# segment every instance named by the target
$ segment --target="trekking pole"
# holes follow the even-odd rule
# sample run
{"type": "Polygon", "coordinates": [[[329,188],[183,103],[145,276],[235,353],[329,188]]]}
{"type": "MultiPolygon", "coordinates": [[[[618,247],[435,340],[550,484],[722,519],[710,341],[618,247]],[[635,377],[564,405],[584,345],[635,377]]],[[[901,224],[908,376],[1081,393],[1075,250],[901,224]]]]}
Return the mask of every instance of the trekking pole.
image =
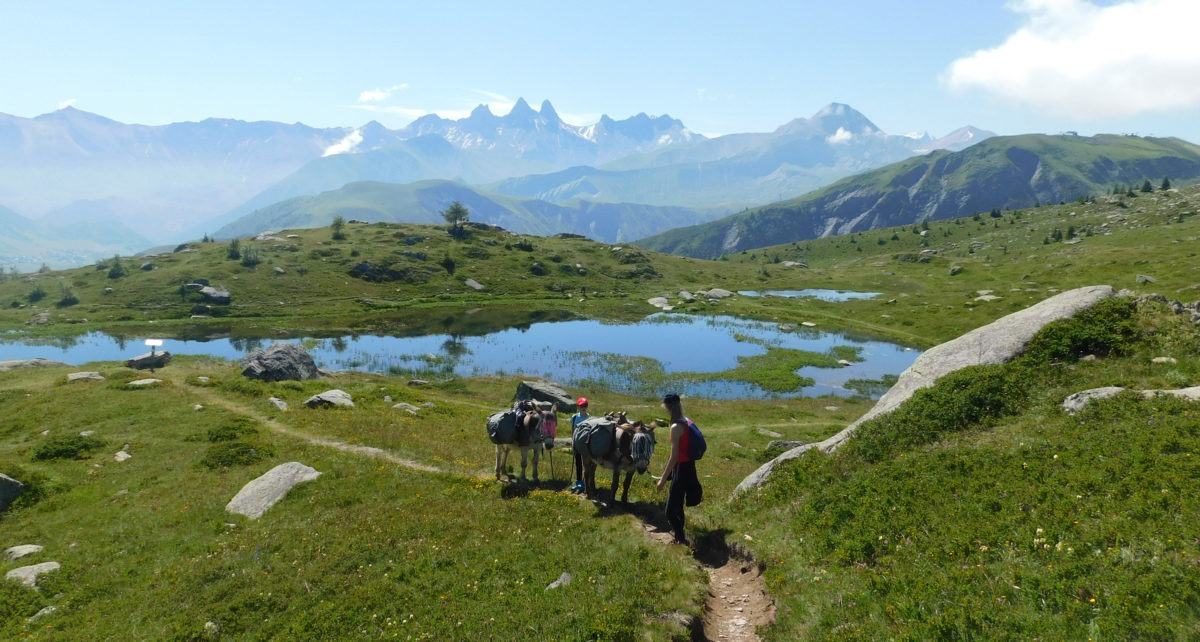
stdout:
{"type": "Polygon", "coordinates": [[[553,454],[553,450],[548,450],[551,465],[552,481],[556,479],[554,469],[553,454]]]}

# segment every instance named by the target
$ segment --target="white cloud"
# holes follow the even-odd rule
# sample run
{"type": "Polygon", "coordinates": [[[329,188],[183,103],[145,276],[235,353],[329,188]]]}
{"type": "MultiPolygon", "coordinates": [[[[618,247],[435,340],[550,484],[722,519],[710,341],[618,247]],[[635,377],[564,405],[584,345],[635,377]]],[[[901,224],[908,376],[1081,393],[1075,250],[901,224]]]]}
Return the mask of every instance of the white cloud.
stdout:
{"type": "Polygon", "coordinates": [[[341,140],[325,149],[322,155],[324,157],[352,152],[363,140],[363,135],[357,128],[341,140]]]}
{"type": "Polygon", "coordinates": [[[1200,25],[1200,3],[1193,0],[1133,0],[1102,6],[1087,0],[1018,0],[1008,4],[1011,9],[1028,17],[1025,24],[998,47],[979,51],[952,62],[942,81],[954,91],[977,89],[1054,114],[1086,118],[1121,117],[1145,112],[1200,108],[1200,47],[1195,47],[1196,25],[1200,25]]]}
{"type": "Polygon", "coordinates": [[[402,83],[386,88],[377,88],[361,92],[358,98],[358,103],[365,103],[380,102],[387,99],[396,91],[409,88],[407,83],[402,83]]]}
{"type": "Polygon", "coordinates": [[[57,108],[59,109],[63,109],[68,107],[72,107],[78,102],[76,98],[70,98],[59,102],[57,108]]]}
{"type": "Polygon", "coordinates": [[[853,138],[853,134],[845,129],[846,128],[839,127],[835,133],[827,137],[827,142],[831,144],[837,144],[849,142],[853,138]]]}

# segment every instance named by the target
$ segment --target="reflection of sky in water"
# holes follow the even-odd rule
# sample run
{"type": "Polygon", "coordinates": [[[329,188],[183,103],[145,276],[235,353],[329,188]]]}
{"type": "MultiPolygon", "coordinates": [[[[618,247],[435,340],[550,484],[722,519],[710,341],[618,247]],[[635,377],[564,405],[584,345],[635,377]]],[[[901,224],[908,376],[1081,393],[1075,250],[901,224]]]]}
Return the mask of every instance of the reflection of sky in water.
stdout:
{"type": "MultiPolygon", "coordinates": [[[[782,397],[849,394],[842,386],[849,378],[879,380],[884,374],[900,374],[920,352],[884,342],[863,340],[801,327],[793,332],[781,332],[776,324],[728,317],[705,317],[658,313],[636,324],[608,324],[591,320],[536,323],[524,329],[511,329],[480,336],[427,335],[422,337],[350,336],[334,339],[287,340],[305,345],[319,366],[333,370],[358,370],[383,373],[505,374],[545,377],[571,386],[584,379],[601,380],[618,389],[629,382],[622,365],[611,366],[609,360],[586,353],[606,353],[646,357],[659,361],[665,373],[723,371],[737,366],[737,357],[764,354],[762,345],[734,339],[737,334],[774,346],[823,353],[838,345],[858,347],[863,361],[850,366],[832,369],[805,367],[799,373],[816,381],[816,385],[782,397]]],[[[73,338],[76,343],[65,347],[0,342],[0,360],[41,357],[80,364],[92,361],[120,361],[148,351],[139,339],[122,345],[107,335],[94,333],[73,338]]],[[[207,341],[166,340],[162,348],[176,354],[205,354],[238,360],[251,348],[269,345],[272,341],[218,339],[207,341]]],[[[758,398],[774,396],[753,385],[739,382],[720,381],[683,385],[681,392],[717,398],[758,398]]],[[[661,391],[628,391],[650,394],[661,391]]]]}
{"type": "Polygon", "coordinates": [[[838,302],[859,299],[870,299],[881,294],[876,292],[862,292],[820,289],[805,289],[801,290],[778,290],[756,291],[752,290],[738,291],[738,295],[753,297],[772,296],[786,298],[814,298],[829,302],[838,302]]]}

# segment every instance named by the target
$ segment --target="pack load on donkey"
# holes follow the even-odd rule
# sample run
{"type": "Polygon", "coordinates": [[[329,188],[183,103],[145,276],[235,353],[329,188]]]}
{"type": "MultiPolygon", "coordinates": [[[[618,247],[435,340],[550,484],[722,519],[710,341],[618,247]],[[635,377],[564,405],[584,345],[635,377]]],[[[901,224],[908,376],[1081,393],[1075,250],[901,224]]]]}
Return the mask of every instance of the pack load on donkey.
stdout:
{"type": "Polygon", "coordinates": [[[487,419],[487,431],[490,441],[495,444],[511,444],[516,440],[517,414],[514,409],[510,408],[493,414],[487,419]]]}
{"type": "Polygon", "coordinates": [[[590,453],[592,457],[598,459],[607,456],[616,445],[615,440],[616,423],[613,419],[602,416],[592,416],[580,423],[573,434],[573,446],[576,451],[582,453],[590,453]]]}

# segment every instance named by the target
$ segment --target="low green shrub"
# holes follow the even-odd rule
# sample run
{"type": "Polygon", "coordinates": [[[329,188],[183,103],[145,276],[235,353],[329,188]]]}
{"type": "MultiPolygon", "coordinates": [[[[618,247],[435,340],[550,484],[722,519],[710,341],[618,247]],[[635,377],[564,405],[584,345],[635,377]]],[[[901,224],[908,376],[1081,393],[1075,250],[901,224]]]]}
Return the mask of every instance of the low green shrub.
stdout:
{"type": "Polygon", "coordinates": [[[201,464],[211,469],[222,468],[234,466],[243,466],[255,464],[275,455],[271,448],[239,441],[224,441],[211,446],[201,460],[201,464]]]}
{"type": "Polygon", "coordinates": [[[105,441],[93,436],[71,435],[52,436],[33,450],[32,459],[37,460],[74,459],[85,459],[94,451],[105,446],[105,441]]]}
{"type": "Polygon", "coordinates": [[[849,451],[869,461],[878,461],[894,453],[936,441],[944,434],[986,424],[997,418],[1017,411],[1024,406],[1029,394],[1026,377],[1017,369],[999,365],[970,366],[944,376],[932,387],[920,390],[897,409],[861,425],[848,445],[849,451]]]}
{"type": "Polygon", "coordinates": [[[1029,343],[1021,359],[1025,363],[1036,365],[1065,361],[1073,361],[1090,354],[1098,356],[1121,355],[1131,353],[1139,337],[1138,323],[1136,318],[1137,304],[1133,299],[1126,297],[1109,297],[1070,318],[1048,323],[1029,343]]]}
{"type": "Polygon", "coordinates": [[[206,440],[213,443],[232,441],[246,435],[253,435],[258,433],[258,429],[254,424],[253,420],[242,416],[238,416],[229,421],[225,422],[218,426],[209,428],[206,434],[206,440]]]}

